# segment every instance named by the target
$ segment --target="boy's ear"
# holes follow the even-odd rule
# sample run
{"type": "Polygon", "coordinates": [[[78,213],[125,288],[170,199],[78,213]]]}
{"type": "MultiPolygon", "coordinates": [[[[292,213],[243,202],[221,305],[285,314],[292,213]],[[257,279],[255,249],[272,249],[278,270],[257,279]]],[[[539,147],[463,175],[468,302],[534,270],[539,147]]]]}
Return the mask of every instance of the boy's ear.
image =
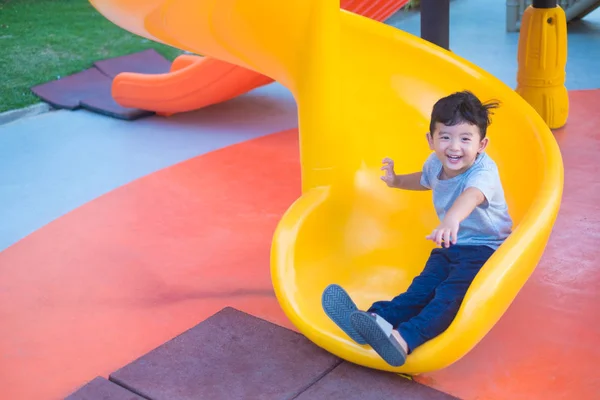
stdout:
{"type": "Polygon", "coordinates": [[[489,138],[487,137],[480,141],[478,152],[478,153],[482,153],[485,149],[487,146],[489,142],[489,138]]]}
{"type": "Polygon", "coordinates": [[[427,132],[426,135],[426,139],[427,139],[430,150],[434,150],[433,145],[433,140],[432,136],[430,132],[427,132]]]}

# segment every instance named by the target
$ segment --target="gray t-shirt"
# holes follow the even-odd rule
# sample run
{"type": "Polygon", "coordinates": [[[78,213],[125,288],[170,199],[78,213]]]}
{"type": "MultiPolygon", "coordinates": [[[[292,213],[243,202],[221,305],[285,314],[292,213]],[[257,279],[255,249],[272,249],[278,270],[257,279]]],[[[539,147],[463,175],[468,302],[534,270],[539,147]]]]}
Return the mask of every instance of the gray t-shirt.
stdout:
{"type": "Polygon", "coordinates": [[[458,235],[457,245],[483,245],[497,249],[511,232],[512,222],[505,199],[497,167],[494,161],[484,153],[480,154],[470,168],[465,172],[453,178],[444,180],[439,179],[442,169],[442,164],[433,152],[424,163],[421,184],[426,187],[432,189],[434,206],[438,217],[442,220],[458,196],[469,187],[476,187],[483,193],[486,199],[483,203],[476,207],[470,215],[460,223],[458,235]]]}

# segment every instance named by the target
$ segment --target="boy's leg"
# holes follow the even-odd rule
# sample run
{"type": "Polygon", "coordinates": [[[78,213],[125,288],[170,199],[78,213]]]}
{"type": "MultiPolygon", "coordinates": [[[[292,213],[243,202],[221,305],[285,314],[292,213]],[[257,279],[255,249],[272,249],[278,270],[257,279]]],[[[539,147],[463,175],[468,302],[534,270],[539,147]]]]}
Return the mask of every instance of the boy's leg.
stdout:
{"type": "Polygon", "coordinates": [[[392,325],[380,316],[371,314],[367,312],[357,311],[351,314],[351,323],[354,328],[379,355],[389,364],[393,366],[399,366],[404,364],[407,356],[407,346],[398,335],[397,331],[394,331],[392,325]]]}
{"type": "Polygon", "coordinates": [[[398,326],[397,330],[408,345],[410,352],[425,342],[437,336],[447,329],[455,317],[466,293],[473,280],[481,268],[492,254],[494,250],[486,246],[455,246],[449,248],[448,255],[451,262],[450,275],[436,289],[434,298],[418,315],[398,326]]]}
{"type": "Polygon", "coordinates": [[[424,269],[412,282],[407,291],[397,296],[390,301],[379,301],[374,303],[367,311],[379,315],[395,327],[402,323],[407,321],[414,317],[433,299],[437,286],[449,276],[450,268],[450,260],[447,255],[448,249],[440,248],[433,249],[424,269]]]}

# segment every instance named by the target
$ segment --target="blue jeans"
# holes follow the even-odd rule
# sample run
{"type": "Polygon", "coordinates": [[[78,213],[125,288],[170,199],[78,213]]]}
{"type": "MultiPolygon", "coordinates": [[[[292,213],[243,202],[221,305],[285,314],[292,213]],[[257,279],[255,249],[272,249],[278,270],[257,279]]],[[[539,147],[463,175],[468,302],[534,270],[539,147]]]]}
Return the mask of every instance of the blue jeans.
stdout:
{"type": "Polygon", "coordinates": [[[390,301],[379,301],[374,303],[368,311],[378,314],[394,326],[407,343],[410,351],[445,331],[454,319],[459,309],[463,299],[471,283],[481,268],[495,250],[486,246],[467,246],[453,245],[448,248],[439,248],[433,249],[422,273],[415,278],[405,293],[400,294],[390,301]]]}

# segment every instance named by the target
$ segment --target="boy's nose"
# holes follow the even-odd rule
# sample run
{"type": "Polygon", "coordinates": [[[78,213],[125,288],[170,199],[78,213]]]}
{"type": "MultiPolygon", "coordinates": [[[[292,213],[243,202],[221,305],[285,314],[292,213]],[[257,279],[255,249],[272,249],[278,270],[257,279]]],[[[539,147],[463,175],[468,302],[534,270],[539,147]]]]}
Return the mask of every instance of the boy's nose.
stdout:
{"type": "Polygon", "coordinates": [[[458,140],[452,140],[450,144],[450,149],[455,150],[459,150],[460,148],[460,141],[458,140]]]}

